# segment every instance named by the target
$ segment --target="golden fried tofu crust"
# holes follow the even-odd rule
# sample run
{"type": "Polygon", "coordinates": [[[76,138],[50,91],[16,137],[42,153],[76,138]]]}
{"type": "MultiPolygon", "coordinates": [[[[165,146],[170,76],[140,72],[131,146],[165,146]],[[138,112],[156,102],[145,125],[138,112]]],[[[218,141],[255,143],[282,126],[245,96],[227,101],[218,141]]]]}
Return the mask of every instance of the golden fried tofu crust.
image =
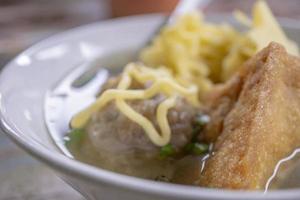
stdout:
{"type": "Polygon", "coordinates": [[[206,133],[207,140],[216,140],[213,154],[208,161],[200,179],[200,186],[233,189],[264,189],[266,182],[273,172],[275,166],[279,160],[287,156],[296,148],[300,146],[300,59],[287,54],[284,48],[280,44],[272,43],[248,61],[243,68],[232,80],[224,91],[217,95],[216,102],[227,102],[226,106],[219,104],[214,109],[215,118],[219,117],[219,130],[210,135],[208,130],[206,133]],[[230,85],[232,89],[230,94],[230,89],[230,85]],[[222,109],[222,105],[226,108],[222,109]]]}

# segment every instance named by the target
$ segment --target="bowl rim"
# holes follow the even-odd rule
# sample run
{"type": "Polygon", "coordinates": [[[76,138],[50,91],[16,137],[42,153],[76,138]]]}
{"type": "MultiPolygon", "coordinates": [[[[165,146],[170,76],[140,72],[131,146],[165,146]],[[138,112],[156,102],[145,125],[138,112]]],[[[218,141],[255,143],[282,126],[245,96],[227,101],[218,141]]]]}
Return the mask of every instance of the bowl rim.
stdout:
{"type": "MultiPolygon", "coordinates": [[[[239,191],[207,188],[192,186],[188,186],[172,184],[168,183],[156,182],[149,180],[127,176],[98,168],[69,158],[63,155],[55,153],[43,146],[40,146],[38,142],[34,141],[27,141],[26,139],[18,136],[22,135],[6,117],[2,107],[3,105],[1,97],[0,99],[0,128],[19,146],[34,157],[60,172],[61,173],[66,174],[97,184],[107,184],[112,186],[139,192],[163,196],[190,199],[212,198],[217,199],[238,199],[242,198],[253,199],[268,199],[272,200],[285,198],[286,199],[294,199],[300,197],[300,189],[291,189],[271,191],[265,194],[261,191],[239,191]]],[[[138,15],[106,20],[107,21],[93,23],[78,27],[55,35],[41,41],[33,45],[18,55],[10,62],[5,66],[0,76],[0,80],[4,79],[3,73],[16,58],[21,55],[33,52],[42,44],[54,41],[58,38],[71,34],[100,26],[105,23],[123,23],[134,19],[161,18],[162,14],[149,14],[147,15],[138,15]]],[[[292,19],[282,19],[278,21],[283,21],[287,22],[287,26],[295,26],[300,27],[300,23],[292,19]]]]}

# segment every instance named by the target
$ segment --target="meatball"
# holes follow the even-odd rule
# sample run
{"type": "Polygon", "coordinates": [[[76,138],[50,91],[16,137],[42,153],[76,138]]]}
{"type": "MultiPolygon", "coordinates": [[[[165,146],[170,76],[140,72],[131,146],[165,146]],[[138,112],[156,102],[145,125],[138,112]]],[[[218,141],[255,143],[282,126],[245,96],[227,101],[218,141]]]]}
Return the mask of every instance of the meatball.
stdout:
{"type": "MultiPolygon", "coordinates": [[[[86,129],[87,134],[86,139],[86,145],[90,146],[88,152],[93,152],[93,159],[97,158],[97,165],[103,168],[128,175],[152,179],[163,176],[167,179],[172,177],[174,170],[174,158],[167,158],[163,159],[159,156],[161,148],[152,143],[141,126],[127,118],[117,107],[113,100],[102,109],[92,115],[86,129]]],[[[169,110],[167,117],[171,130],[171,138],[170,143],[177,153],[180,154],[186,145],[190,142],[193,135],[193,129],[192,122],[199,109],[191,105],[183,97],[177,97],[175,106],[169,110]]],[[[160,132],[156,119],[156,110],[158,106],[166,97],[160,94],[150,99],[144,100],[133,100],[127,102],[133,109],[147,118],[153,123],[156,129],[160,132]]],[[[111,79],[102,87],[106,89],[115,87],[117,82],[116,79],[111,79]]],[[[143,87],[135,82],[133,85],[134,89],[143,87]]]]}
{"type": "MultiPolygon", "coordinates": [[[[94,146],[101,151],[102,149],[112,145],[116,147],[110,151],[122,152],[135,150],[144,151],[146,155],[156,155],[161,148],[153,144],[145,133],[142,127],[132,121],[119,111],[115,104],[113,102],[92,116],[90,122],[87,127],[87,131],[94,146]]],[[[170,109],[167,117],[170,124],[171,132],[171,140],[170,142],[175,149],[179,151],[189,142],[192,136],[192,121],[197,112],[197,109],[189,104],[182,98],[178,98],[175,107],[170,109]]],[[[159,129],[156,120],[156,108],[164,99],[161,94],[153,98],[142,101],[133,101],[129,103],[132,108],[150,120],[155,126],[158,131],[159,129]]]]}

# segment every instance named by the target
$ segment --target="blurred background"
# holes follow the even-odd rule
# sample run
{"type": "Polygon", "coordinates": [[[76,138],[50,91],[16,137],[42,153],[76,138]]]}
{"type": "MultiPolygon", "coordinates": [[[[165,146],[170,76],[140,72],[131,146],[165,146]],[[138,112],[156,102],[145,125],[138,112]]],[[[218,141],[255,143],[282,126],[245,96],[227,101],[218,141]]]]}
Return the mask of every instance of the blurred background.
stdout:
{"type": "MultiPolygon", "coordinates": [[[[99,22],[106,19],[138,14],[162,12],[167,13],[171,11],[179,0],[0,0],[0,68],[18,53],[34,43],[53,34],[88,23],[99,22]]],[[[4,134],[0,133],[0,200],[11,200],[23,199],[34,200],[59,200],[66,199],[79,200],[83,198],[65,184],[50,171],[39,163],[28,156],[8,140],[4,134]]],[[[254,0],[211,0],[207,7],[203,8],[203,13],[227,13],[233,11],[236,7],[245,12],[249,13],[254,0]]],[[[268,2],[276,16],[292,18],[296,20],[300,20],[300,0],[269,0],[268,2]]]]}
{"type": "MultiPolygon", "coordinates": [[[[178,0],[83,0],[4,0],[0,0],[0,66],[9,60],[11,56],[41,39],[58,32],[88,23],[96,22],[110,18],[144,13],[159,12],[168,12],[175,6],[178,0]]],[[[220,13],[229,12],[238,7],[248,13],[254,0],[211,0],[208,6],[204,8],[204,12],[215,13],[220,13]]],[[[268,0],[273,11],[277,16],[294,18],[295,19],[300,19],[300,0],[268,0]]]]}

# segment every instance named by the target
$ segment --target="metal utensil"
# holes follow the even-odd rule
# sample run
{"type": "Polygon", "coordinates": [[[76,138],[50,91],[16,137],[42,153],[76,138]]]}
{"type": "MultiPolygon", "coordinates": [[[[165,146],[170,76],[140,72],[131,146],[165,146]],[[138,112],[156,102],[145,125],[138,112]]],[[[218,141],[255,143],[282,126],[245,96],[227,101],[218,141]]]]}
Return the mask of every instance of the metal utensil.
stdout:
{"type": "MultiPolygon", "coordinates": [[[[159,26],[153,33],[145,43],[139,49],[132,58],[132,61],[138,61],[139,59],[139,53],[142,49],[150,44],[155,36],[160,32],[163,27],[174,22],[177,17],[191,11],[196,9],[196,8],[200,9],[206,6],[211,0],[180,0],[176,7],[171,14],[167,16],[159,26]]],[[[71,85],[73,87],[78,88],[84,85],[95,77],[98,68],[93,68],[91,67],[82,74],[77,78],[75,79],[71,85]]]]}

